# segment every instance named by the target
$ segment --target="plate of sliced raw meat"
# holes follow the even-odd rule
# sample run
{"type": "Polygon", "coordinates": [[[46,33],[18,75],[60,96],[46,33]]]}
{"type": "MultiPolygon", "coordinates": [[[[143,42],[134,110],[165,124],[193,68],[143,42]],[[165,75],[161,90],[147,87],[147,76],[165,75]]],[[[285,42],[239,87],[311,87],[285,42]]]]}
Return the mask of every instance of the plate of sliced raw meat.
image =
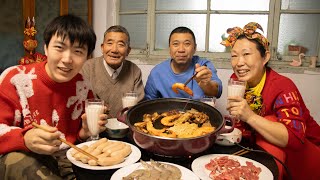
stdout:
{"type": "Polygon", "coordinates": [[[235,179],[248,180],[273,180],[273,175],[271,171],[266,167],[262,164],[258,162],[244,157],[226,154],[210,154],[199,157],[193,161],[191,166],[192,170],[200,179],[205,180],[235,179]]]}

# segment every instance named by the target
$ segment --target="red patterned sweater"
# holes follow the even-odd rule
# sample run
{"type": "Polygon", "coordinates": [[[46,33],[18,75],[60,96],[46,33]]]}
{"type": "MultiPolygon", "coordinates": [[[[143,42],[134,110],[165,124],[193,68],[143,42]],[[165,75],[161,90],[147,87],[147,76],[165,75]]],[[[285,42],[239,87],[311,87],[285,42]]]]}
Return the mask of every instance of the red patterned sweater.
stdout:
{"type": "MultiPolygon", "coordinates": [[[[263,105],[262,112],[261,116],[266,116],[273,115],[277,117],[278,121],[282,123],[286,126],[288,130],[289,136],[288,144],[286,148],[290,149],[293,148],[303,148],[303,142],[307,139],[315,145],[320,146],[320,127],[310,114],[310,113],[305,104],[299,91],[293,82],[288,78],[279,74],[271,69],[267,67],[266,81],[264,87],[262,91],[263,105]]],[[[234,73],[231,77],[235,77],[234,73]]]]}
{"type": "MultiPolygon", "coordinates": [[[[25,145],[23,137],[26,131],[32,128],[32,121],[43,125],[45,124],[57,127],[61,133],[61,137],[73,143],[76,141],[81,125],[81,116],[84,112],[84,100],[90,95],[92,98],[92,93],[80,74],[76,75],[71,81],[64,83],[58,83],[50,79],[45,70],[45,62],[31,64],[26,66],[14,66],[9,68],[2,73],[0,77],[0,142],[1,146],[0,150],[0,154],[4,154],[9,152],[22,150],[23,151],[29,151],[25,145]]],[[[60,147],[62,149],[69,147],[63,143],[60,147]]]]}

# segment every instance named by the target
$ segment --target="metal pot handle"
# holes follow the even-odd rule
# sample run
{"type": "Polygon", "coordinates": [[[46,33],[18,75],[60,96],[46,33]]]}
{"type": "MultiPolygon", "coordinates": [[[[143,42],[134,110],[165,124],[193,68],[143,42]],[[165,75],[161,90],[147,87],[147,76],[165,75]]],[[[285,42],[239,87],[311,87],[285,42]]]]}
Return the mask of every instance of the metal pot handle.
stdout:
{"type": "Polygon", "coordinates": [[[117,120],[126,124],[127,124],[126,121],[127,112],[129,108],[130,107],[125,107],[125,108],[118,112],[117,115],[117,120]]]}
{"type": "Polygon", "coordinates": [[[235,118],[231,116],[224,116],[223,126],[222,127],[220,131],[219,130],[219,134],[228,133],[232,132],[234,130],[235,122],[236,118],[235,118]],[[231,126],[231,128],[226,128],[226,123],[227,121],[230,122],[231,126]]]}

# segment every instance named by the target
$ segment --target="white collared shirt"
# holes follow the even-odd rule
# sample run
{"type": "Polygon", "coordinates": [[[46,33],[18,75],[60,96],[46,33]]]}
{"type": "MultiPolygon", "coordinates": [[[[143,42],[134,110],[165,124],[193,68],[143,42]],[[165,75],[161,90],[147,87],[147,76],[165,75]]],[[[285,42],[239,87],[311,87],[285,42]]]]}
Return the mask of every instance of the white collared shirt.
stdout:
{"type": "Polygon", "coordinates": [[[120,73],[123,66],[123,62],[121,65],[118,69],[115,70],[107,64],[105,60],[103,60],[103,63],[108,73],[112,79],[116,79],[119,74],[120,73]]]}

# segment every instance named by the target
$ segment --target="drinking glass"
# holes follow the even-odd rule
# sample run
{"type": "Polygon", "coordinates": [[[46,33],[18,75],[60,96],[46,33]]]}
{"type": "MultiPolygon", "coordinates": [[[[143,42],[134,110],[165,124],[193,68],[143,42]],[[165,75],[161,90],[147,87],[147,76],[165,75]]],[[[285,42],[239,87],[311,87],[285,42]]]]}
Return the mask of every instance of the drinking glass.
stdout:
{"type": "Polygon", "coordinates": [[[230,78],[228,82],[228,97],[231,96],[237,96],[244,97],[246,86],[246,82],[244,81],[237,80],[230,78]]]}
{"type": "Polygon", "coordinates": [[[214,107],[215,107],[216,97],[212,96],[205,96],[201,98],[200,97],[200,101],[206,103],[211,106],[214,107]]]}
{"type": "MultiPolygon", "coordinates": [[[[246,82],[244,81],[242,81],[230,78],[228,81],[228,91],[227,93],[228,97],[231,96],[237,96],[244,97],[246,86],[246,82]]],[[[230,101],[229,99],[228,103],[230,101]]]]}
{"type": "Polygon", "coordinates": [[[91,134],[91,136],[89,140],[95,140],[99,139],[99,127],[98,123],[100,114],[103,114],[104,112],[104,101],[100,99],[87,99],[85,102],[85,111],[87,118],[87,122],[88,128],[91,134]]]}
{"type": "Polygon", "coordinates": [[[131,107],[137,104],[138,102],[138,93],[133,91],[129,91],[131,92],[124,93],[122,97],[122,102],[123,108],[130,107],[131,107]]]}

